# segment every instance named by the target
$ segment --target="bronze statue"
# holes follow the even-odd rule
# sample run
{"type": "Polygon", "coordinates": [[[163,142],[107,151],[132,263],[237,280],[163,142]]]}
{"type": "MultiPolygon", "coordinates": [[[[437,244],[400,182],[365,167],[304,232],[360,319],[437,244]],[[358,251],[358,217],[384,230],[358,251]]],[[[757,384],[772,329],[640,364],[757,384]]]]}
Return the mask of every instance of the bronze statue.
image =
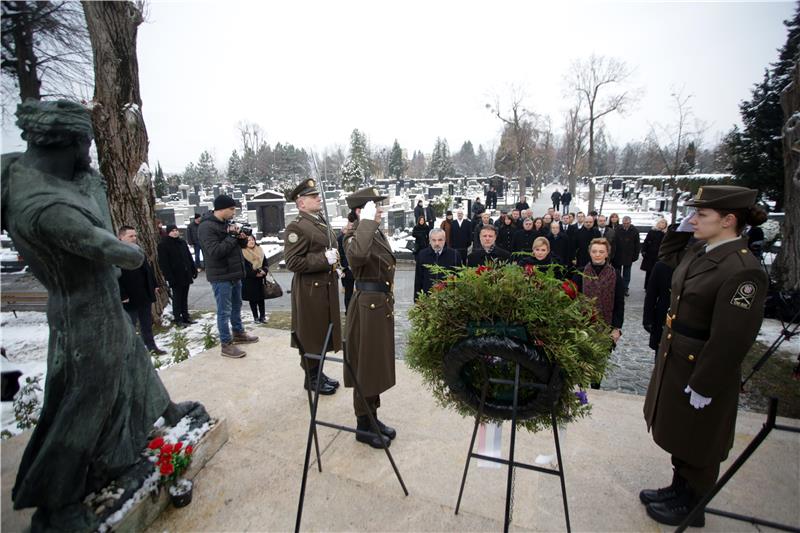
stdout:
{"type": "Polygon", "coordinates": [[[173,404],[153,366],[147,349],[135,332],[121,304],[118,285],[119,268],[136,269],[145,258],[140,248],[119,241],[113,233],[103,176],[90,168],[89,149],[93,134],[90,112],[79,104],[66,101],[28,101],[18,106],[17,121],[29,146],[24,154],[4,154],[2,169],[2,222],[33,273],[48,291],[49,346],[44,401],[41,415],[22,458],[12,494],[15,508],[38,507],[32,522],[32,531],[53,530],[88,531],[96,529],[99,520],[81,503],[86,495],[107,486],[111,481],[143,469],[141,453],[156,420],[163,415],[168,424],[174,424],[186,413],[208,420],[204,407],[195,403],[173,404]]]}

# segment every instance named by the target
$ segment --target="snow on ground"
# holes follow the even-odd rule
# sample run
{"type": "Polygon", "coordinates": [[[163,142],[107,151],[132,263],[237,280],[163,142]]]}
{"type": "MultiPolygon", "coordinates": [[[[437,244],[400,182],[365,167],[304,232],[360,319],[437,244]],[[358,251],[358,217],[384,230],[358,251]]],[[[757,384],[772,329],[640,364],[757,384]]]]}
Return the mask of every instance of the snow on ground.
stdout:
{"type": "MultiPolygon", "coordinates": [[[[40,386],[44,388],[46,373],[49,330],[45,312],[17,312],[17,316],[9,312],[2,312],[0,316],[0,344],[6,351],[7,358],[0,358],[0,368],[4,371],[18,370],[23,373],[19,380],[20,385],[24,385],[26,377],[41,375],[40,386]]],[[[186,335],[189,357],[193,357],[205,350],[203,328],[208,324],[213,335],[217,338],[216,313],[207,312],[196,318],[196,324],[177,330],[186,335]]],[[[173,365],[171,344],[177,328],[171,327],[168,331],[155,335],[156,345],[169,353],[154,359],[154,364],[160,364],[159,370],[173,365]]],[[[2,416],[0,429],[7,430],[14,435],[22,431],[17,427],[14,415],[13,402],[2,402],[2,416]]],[[[169,328],[172,319],[171,307],[167,306],[162,316],[162,325],[169,328]]],[[[41,406],[43,393],[39,392],[38,399],[41,406]]]]}
{"type": "MultiPolygon", "coordinates": [[[[782,331],[783,327],[780,321],[776,319],[764,319],[758,335],[757,340],[769,346],[778,338],[782,331]]],[[[800,330],[797,330],[799,334],[794,336],[788,340],[784,340],[780,346],[779,351],[785,353],[790,360],[795,360],[800,351],[800,330]]],[[[787,330],[791,332],[798,325],[787,323],[786,326],[787,330]]]]}

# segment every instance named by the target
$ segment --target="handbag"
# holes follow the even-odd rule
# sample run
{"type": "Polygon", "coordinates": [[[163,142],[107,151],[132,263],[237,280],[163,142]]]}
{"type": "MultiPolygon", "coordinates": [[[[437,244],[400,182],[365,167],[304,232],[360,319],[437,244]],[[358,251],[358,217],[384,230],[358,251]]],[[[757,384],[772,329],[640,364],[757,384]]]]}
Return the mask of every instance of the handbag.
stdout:
{"type": "Polygon", "coordinates": [[[263,279],[263,283],[262,287],[265,300],[266,299],[272,299],[281,297],[283,295],[283,291],[281,287],[277,281],[273,278],[272,274],[268,272],[263,279]]]}

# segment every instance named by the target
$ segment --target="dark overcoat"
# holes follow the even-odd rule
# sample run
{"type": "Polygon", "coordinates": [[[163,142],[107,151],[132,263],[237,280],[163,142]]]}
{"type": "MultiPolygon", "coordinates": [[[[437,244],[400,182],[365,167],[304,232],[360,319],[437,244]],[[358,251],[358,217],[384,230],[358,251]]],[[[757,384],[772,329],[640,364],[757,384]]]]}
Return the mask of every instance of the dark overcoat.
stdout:
{"type": "MultiPolygon", "coordinates": [[[[763,306],[768,287],[766,274],[748,249],[746,238],[739,238],[702,253],[704,243],[698,243],[689,248],[673,272],[669,312],[656,357],[656,361],[644,404],[644,417],[656,443],[666,451],[692,465],[703,466],[716,464],[726,458],[733,442],[741,377],[741,363],[756,337],[763,319],[763,306]],[[703,410],[692,407],[684,390],[688,385],[698,394],[713,399],[703,410]],[[677,328],[693,328],[693,336],[678,333],[677,328]]],[[[663,239],[659,260],[673,266],[692,234],[669,231],[663,239]]]]}
{"type": "Polygon", "coordinates": [[[652,268],[652,272],[647,284],[643,308],[643,325],[650,328],[649,347],[657,352],[661,338],[666,315],[669,309],[672,273],[673,269],[663,262],[657,261],[652,268]]]}
{"type": "Polygon", "coordinates": [[[436,265],[453,270],[462,265],[461,256],[457,251],[448,247],[444,247],[439,255],[429,246],[417,254],[416,261],[414,292],[414,301],[416,301],[420,292],[428,293],[434,284],[444,278],[444,274],[440,273],[434,273],[425,265],[436,265]]]}
{"type": "MultiPolygon", "coordinates": [[[[333,324],[332,339],[329,351],[341,351],[341,327],[338,276],[334,267],[328,263],[325,253],[326,249],[336,247],[337,239],[322,218],[301,211],[295,219],[287,225],[285,235],[284,260],[288,269],[294,273],[292,281],[291,304],[292,313],[291,326],[306,353],[320,354],[329,323],[333,324]]],[[[291,342],[292,347],[298,347],[293,338],[291,342]]]]}
{"type": "Polygon", "coordinates": [[[180,238],[173,238],[168,235],[162,238],[157,247],[159,265],[165,278],[171,287],[184,286],[191,284],[196,277],[197,273],[191,253],[186,242],[180,238]]]}
{"type": "Polygon", "coordinates": [[[621,225],[614,229],[614,250],[612,263],[616,266],[629,266],[638,260],[640,252],[640,242],[639,231],[634,225],[630,225],[627,230],[621,225]]]}
{"type": "MultiPolygon", "coordinates": [[[[242,283],[242,300],[252,302],[260,302],[265,300],[264,291],[264,283],[265,277],[257,275],[259,271],[254,269],[251,262],[246,260],[246,276],[242,283]]],[[[268,260],[264,256],[260,269],[266,273],[268,270],[268,260]]]]}
{"type": "MultiPolygon", "coordinates": [[[[352,234],[346,236],[344,242],[345,253],[356,280],[356,289],[347,310],[346,334],[347,346],[346,355],[358,380],[364,396],[376,396],[392,387],[395,383],[394,303],[393,286],[396,261],[388,241],[374,220],[363,220],[355,223],[352,234]],[[389,292],[363,291],[358,288],[358,282],[377,283],[388,288],[389,292]]],[[[348,372],[343,376],[347,387],[354,386],[348,372]]]]}
{"type": "Polygon", "coordinates": [[[575,232],[573,241],[574,247],[574,257],[576,261],[576,265],[580,269],[590,262],[589,245],[592,240],[601,236],[597,228],[590,228],[582,227],[575,232]]]}
{"type": "Polygon", "coordinates": [[[453,249],[468,249],[472,242],[472,224],[469,219],[464,218],[460,222],[456,219],[453,220],[451,224],[451,241],[453,249]]]}
{"type": "Polygon", "coordinates": [[[648,271],[652,269],[658,260],[659,249],[665,233],[662,231],[655,229],[648,230],[648,232],[642,244],[641,249],[642,260],[640,267],[641,270],[648,271]]]}

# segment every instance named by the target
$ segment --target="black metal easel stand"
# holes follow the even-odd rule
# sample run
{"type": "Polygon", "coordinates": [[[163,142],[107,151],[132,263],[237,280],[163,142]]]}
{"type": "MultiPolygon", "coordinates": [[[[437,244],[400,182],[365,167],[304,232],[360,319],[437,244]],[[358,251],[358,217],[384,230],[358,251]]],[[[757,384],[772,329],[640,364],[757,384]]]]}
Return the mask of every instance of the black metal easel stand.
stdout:
{"type": "Polygon", "coordinates": [[[785,340],[789,340],[794,336],[800,334],[800,310],[789,322],[788,325],[781,321],[782,329],[778,337],[762,356],[754,365],[747,377],[742,380],[741,385],[741,390],[744,391],[747,383],[761,368],[776,351],[785,340]]]}
{"type": "MultiPolygon", "coordinates": [[[[322,473],[321,457],[316,429],[317,425],[348,432],[366,434],[381,434],[375,417],[370,410],[362,393],[360,385],[347,358],[345,345],[343,341],[343,359],[326,355],[330,346],[333,327],[332,322],[328,327],[321,354],[314,354],[306,353],[294,330],[291,334],[303,358],[319,361],[317,372],[316,387],[314,391],[307,390],[307,394],[311,416],[309,426],[298,507],[296,519],[295,532],[299,533],[304,503],[304,499],[310,460],[312,439],[315,447],[318,470],[322,473]],[[370,421],[372,432],[365,431],[350,427],[323,421],[317,419],[317,412],[323,368],[326,361],[331,361],[343,363],[345,370],[352,380],[355,390],[366,408],[370,421]]],[[[409,494],[391,453],[383,440],[382,441],[384,450],[405,495],[409,494]]],[[[310,383],[309,371],[305,367],[306,381],[310,383]]]]}
{"type": "MultiPolygon", "coordinates": [[[[504,531],[508,532],[511,519],[511,509],[513,477],[514,468],[518,467],[543,473],[558,476],[560,480],[565,516],[566,530],[571,532],[565,481],[556,414],[556,405],[551,406],[551,420],[558,463],[558,468],[552,469],[515,461],[515,449],[517,414],[520,387],[527,388],[549,389],[549,386],[535,383],[520,383],[520,365],[516,362],[515,377],[513,381],[492,378],[488,378],[484,368],[484,385],[482,389],[480,402],[471,439],[455,511],[456,516],[458,514],[468,471],[470,460],[474,458],[507,465],[508,469],[505,506],[504,531]],[[479,425],[482,418],[489,383],[495,384],[514,385],[512,411],[509,459],[496,458],[473,452],[476,437],[479,425]]],[[[554,379],[558,371],[557,367],[553,372],[554,379]]]]}
{"type": "MultiPolygon", "coordinates": [[[[766,422],[762,428],[747,447],[717,482],[711,490],[696,506],[678,527],[676,533],[683,532],[694,519],[702,512],[704,507],[712,500],[756,450],[773,429],[795,433],[800,433],[800,428],[776,424],[777,408],[778,402],[777,398],[771,398],[766,422]]],[[[706,508],[704,512],[733,519],[739,521],[745,521],[757,525],[762,525],[776,529],[794,532],[800,532],[800,528],[773,522],[755,517],[710,508],[706,508]]]]}

